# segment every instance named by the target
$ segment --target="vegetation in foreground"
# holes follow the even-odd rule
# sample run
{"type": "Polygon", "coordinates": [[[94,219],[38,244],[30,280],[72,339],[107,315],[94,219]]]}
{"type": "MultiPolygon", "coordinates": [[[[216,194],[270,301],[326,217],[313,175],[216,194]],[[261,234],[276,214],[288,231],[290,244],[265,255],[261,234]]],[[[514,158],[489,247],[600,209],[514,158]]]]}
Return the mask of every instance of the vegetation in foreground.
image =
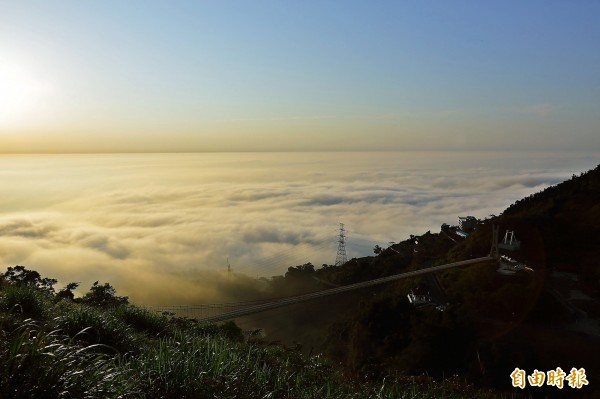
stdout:
{"type": "Polygon", "coordinates": [[[202,325],[187,319],[169,318],[129,304],[126,297],[118,297],[110,284],[95,283],[87,295],[74,300],[71,291],[77,284],[70,284],[58,293],[54,293],[55,280],[41,277],[37,272],[16,265],[0,276],[0,398],[290,398],[429,398],[496,397],[492,393],[474,390],[455,378],[438,383],[428,378],[389,378],[373,381],[366,378],[350,378],[319,355],[306,357],[296,351],[280,346],[271,346],[245,342],[241,330],[232,322],[219,325],[202,325]]]}

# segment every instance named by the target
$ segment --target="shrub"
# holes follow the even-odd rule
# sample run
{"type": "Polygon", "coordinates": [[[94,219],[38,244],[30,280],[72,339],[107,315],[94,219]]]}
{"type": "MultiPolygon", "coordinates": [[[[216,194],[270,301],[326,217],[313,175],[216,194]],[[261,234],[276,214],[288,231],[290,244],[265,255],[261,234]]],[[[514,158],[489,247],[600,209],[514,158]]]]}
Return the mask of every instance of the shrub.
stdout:
{"type": "Polygon", "coordinates": [[[219,329],[224,336],[230,340],[236,342],[244,342],[244,335],[242,329],[236,325],[234,321],[228,321],[219,326],[219,329]]]}
{"type": "Polygon", "coordinates": [[[50,302],[49,296],[33,287],[27,286],[5,285],[0,294],[0,309],[8,312],[21,314],[27,317],[35,318],[39,319],[44,317],[47,308],[50,302]]]}
{"type": "Polygon", "coordinates": [[[114,314],[117,318],[137,331],[156,335],[160,335],[169,329],[169,321],[167,317],[133,305],[123,305],[114,309],[114,314]]]}
{"type": "Polygon", "coordinates": [[[76,304],[66,311],[59,317],[55,321],[56,328],[61,330],[69,336],[77,340],[90,345],[101,344],[97,349],[106,352],[112,352],[117,351],[121,353],[132,352],[137,352],[139,349],[136,344],[135,340],[130,327],[116,317],[105,310],[97,309],[88,306],[76,304]]]}
{"type": "Polygon", "coordinates": [[[81,301],[90,305],[97,306],[105,307],[116,306],[128,303],[128,297],[122,297],[116,296],[116,290],[108,283],[100,284],[97,280],[91,287],[89,292],[85,294],[81,301]]]}

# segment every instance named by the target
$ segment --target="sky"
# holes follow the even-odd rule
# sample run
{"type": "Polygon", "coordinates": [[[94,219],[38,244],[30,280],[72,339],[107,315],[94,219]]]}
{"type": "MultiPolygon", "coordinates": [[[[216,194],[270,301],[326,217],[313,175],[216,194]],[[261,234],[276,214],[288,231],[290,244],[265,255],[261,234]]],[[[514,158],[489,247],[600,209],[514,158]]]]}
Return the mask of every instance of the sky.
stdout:
{"type": "Polygon", "coordinates": [[[8,0],[0,2],[0,153],[247,151],[420,150],[587,150],[600,147],[600,23],[600,2],[595,0],[467,1],[273,1],[65,1],[8,0]]]}

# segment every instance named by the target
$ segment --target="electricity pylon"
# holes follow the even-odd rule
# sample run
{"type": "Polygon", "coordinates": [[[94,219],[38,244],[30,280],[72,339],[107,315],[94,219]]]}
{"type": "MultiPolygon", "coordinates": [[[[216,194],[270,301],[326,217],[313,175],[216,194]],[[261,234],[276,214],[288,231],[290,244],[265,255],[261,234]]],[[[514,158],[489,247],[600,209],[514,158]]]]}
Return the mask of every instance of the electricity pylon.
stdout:
{"type": "Polygon", "coordinates": [[[346,239],[344,225],[343,223],[340,223],[340,230],[338,240],[338,246],[336,258],[335,262],[335,266],[340,266],[346,263],[347,261],[346,251],[345,246],[346,239]]]}

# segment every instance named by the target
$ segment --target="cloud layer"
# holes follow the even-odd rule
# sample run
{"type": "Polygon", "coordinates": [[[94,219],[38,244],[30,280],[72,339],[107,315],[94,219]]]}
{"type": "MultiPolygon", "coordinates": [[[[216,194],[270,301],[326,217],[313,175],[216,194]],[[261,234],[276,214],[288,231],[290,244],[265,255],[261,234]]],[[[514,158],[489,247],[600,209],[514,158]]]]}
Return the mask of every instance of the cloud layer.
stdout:
{"type": "Polygon", "coordinates": [[[317,266],[335,261],[338,222],[344,222],[348,231],[348,257],[370,255],[374,245],[403,240],[410,234],[420,234],[428,230],[437,231],[442,223],[456,223],[456,216],[469,214],[481,217],[499,213],[515,200],[595,166],[598,157],[567,154],[431,153],[230,153],[223,154],[24,156],[0,157],[0,264],[4,267],[21,264],[66,283],[80,281],[85,291],[96,279],[112,283],[121,295],[129,295],[134,302],[144,304],[184,304],[251,299],[262,287],[255,285],[254,277],[282,274],[288,267],[311,261],[317,266]],[[234,271],[233,275],[226,272],[228,260],[234,271]]]}

